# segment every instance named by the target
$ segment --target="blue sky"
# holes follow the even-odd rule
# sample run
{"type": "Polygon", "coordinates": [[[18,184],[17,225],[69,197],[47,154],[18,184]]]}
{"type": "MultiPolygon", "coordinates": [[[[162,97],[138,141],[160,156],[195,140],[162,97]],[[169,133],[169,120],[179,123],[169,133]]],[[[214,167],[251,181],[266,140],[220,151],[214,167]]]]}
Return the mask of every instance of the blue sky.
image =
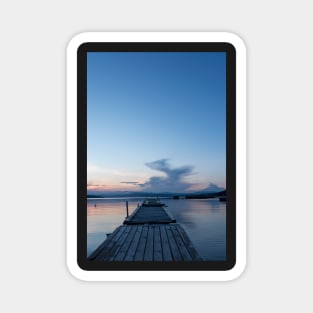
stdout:
{"type": "Polygon", "coordinates": [[[221,52],[216,53],[210,52],[94,52],[87,55],[87,135],[88,187],[89,191],[142,190],[159,192],[166,191],[180,192],[205,189],[214,185],[226,187],[226,54],[221,52]]]}

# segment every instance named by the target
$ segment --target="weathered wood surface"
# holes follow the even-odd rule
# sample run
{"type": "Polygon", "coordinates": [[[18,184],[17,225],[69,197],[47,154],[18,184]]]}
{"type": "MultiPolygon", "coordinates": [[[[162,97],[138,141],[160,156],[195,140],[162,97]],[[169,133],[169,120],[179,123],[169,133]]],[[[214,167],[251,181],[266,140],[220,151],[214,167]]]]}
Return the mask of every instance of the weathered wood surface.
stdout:
{"type": "Polygon", "coordinates": [[[183,261],[189,261],[202,260],[193,246],[186,232],[179,224],[174,223],[172,224],[166,224],[124,225],[119,227],[89,256],[89,260],[102,261],[154,261],[158,262],[183,261]]]}
{"type": "Polygon", "coordinates": [[[147,224],[157,224],[155,223],[164,224],[177,222],[164,207],[158,206],[140,206],[128,217],[125,219],[124,224],[128,225],[147,224]]]}

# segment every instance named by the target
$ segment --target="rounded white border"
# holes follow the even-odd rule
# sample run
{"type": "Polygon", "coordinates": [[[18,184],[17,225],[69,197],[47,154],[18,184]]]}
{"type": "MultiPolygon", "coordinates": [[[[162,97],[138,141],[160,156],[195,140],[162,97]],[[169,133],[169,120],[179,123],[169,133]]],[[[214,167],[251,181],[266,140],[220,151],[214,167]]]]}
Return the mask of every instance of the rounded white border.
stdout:
{"type": "Polygon", "coordinates": [[[67,49],[67,266],[73,276],[83,281],[227,281],[232,280],[240,276],[246,267],[246,48],[242,39],[233,33],[223,32],[88,32],[76,35],[69,43],[67,49]],[[236,133],[237,159],[236,182],[237,186],[236,199],[236,264],[231,270],[225,271],[102,271],[87,271],[80,268],[77,263],[77,49],[84,42],[225,42],[230,43],[236,48],[236,119],[237,129],[236,133]]]}

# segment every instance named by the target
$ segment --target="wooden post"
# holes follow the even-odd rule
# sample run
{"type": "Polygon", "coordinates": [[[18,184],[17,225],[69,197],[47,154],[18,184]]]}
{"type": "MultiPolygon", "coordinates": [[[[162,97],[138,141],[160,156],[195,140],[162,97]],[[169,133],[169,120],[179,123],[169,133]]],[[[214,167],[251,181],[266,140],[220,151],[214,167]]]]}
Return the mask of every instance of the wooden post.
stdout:
{"type": "Polygon", "coordinates": [[[129,216],[128,205],[128,201],[126,201],[126,208],[127,218],[129,216]]]}

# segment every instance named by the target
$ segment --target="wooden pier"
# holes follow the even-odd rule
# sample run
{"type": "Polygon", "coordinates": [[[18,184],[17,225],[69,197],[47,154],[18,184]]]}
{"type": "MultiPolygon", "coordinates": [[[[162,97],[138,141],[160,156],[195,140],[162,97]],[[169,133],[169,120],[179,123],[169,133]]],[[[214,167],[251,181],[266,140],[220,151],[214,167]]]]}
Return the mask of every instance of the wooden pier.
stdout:
{"type": "Polygon", "coordinates": [[[194,247],[185,231],[170,215],[163,206],[145,206],[141,205],[130,216],[125,219],[124,225],[119,226],[87,259],[98,261],[161,261],[165,262],[176,261],[189,261],[202,260],[194,247]]]}
{"type": "Polygon", "coordinates": [[[130,216],[125,219],[124,224],[128,225],[145,224],[165,224],[172,223],[176,222],[176,221],[165,208],[164,206],[139,206],[130,216]]]}

